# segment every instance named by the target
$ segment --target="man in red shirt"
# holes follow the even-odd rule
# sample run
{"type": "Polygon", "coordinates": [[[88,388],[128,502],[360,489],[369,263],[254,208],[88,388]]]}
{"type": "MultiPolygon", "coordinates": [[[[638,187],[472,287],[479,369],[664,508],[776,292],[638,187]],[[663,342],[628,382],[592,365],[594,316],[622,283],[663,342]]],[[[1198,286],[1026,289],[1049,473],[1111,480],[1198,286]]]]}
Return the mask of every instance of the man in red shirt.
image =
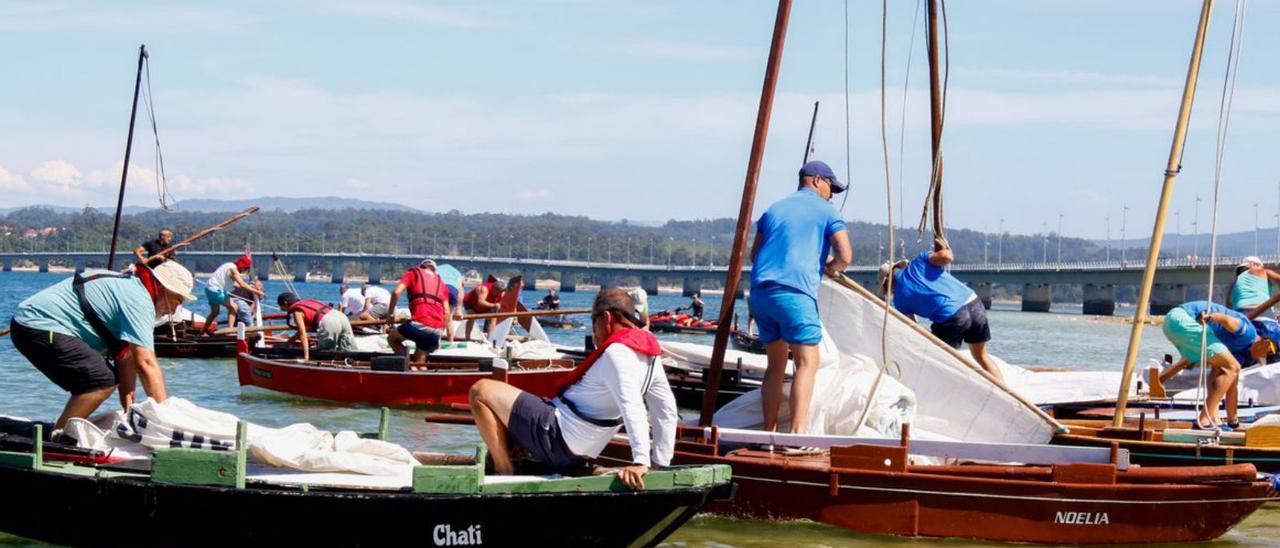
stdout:
{"type": "Polygon", "coordinates": [[[411,321],[404,322],[388,333],[388,341],[393,351],[401,355],[404,351],[404,340],[411,340],[417,345],[412,362],[419,364],[425,363],[428,354],[439,348],[440,339],[448,334],[452,341],[452,317],[448,299],[448,285],[438,276],[436,263],[430,259],[424,259],[418,266],[408,269],[401,278],[392,292],[388,308],[390,316],[389,322],[394,322],[396,304],[403,293],[408,292],[411,321]]]}

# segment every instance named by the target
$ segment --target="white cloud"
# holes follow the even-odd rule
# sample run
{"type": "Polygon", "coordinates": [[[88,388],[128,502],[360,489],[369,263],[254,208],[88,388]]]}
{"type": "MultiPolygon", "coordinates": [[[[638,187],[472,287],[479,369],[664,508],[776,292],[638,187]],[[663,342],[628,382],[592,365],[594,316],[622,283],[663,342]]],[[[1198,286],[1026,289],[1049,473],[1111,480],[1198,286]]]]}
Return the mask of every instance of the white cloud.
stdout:
{"type": "Polygon", "coordinates": [[[65,191],[80,185],[83,174],[76,166],[64,160],[50,160],[39,165],[30,173],[30,177],[37,182],[60,188],[65,191]]]}
{"type": "Polygon", "coordinates": [[[747,48],[743,48],[671,41],[641,41],[604,46],[596,50],[608,54],[618,54],[628,56],[650,58],[670,61],[693,62],[711,62],[756,61],[763,60],[765,52],[747,48]]]}
{"type": "Polygon", "coordinates": [[[545,200],[551,198],[552,194],[550,190],[541,187],[540,189],[519,191],[515,194],[515,198],[523,200],[545,200]]]}
{"type": "Polygon", "coordinates": [[[30,186],[23,177],[13,174],[2,166],[0,166],[0,190],[13,191],[29,190],[30,186]]]}
{"type": "Polygon", "coordinates": [[[82,5],[71,5],[66,3],[18,1],[0,4],[0,31],[72,31],[142,33],[218,33],[242,30],[256,23],[256,18],[245,14],[199,8],[170,7],[162,4],[141,8],[134,8],[93,3],[82,5]]]}
{"type": "Polygon", "coordinates": [[[348,178],[344,183],[345,187],[356,189],[367,189],[370,185],[367,181],[357,178],[348,178]]]}
{"type": "Polygon", "coordinates": [[[433,26],[477,30],[503,28],[508,26],[505,22],[476,16],[445,7],[406,2],[367,0],[329,0],[308,2],[302,4],[323,13],[362,16],[402,23],[406,22],[433,26]]]}

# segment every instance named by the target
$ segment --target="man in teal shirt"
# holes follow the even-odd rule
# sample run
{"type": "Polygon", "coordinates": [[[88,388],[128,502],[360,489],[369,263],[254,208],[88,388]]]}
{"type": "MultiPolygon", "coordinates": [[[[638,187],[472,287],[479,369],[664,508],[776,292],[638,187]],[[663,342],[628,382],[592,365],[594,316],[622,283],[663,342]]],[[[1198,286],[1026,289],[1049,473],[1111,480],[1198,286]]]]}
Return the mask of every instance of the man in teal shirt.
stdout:
{"type": "MultiPolygon", "coordinates": [[[[1255,256],[1248,256],[1237,268],[1238,273],[1232,285],[1228,298],[1228,306],[1236,311],[1247,314],[1254,308],[1262,304],[1271,297],[1270,282],[1280,283],[1280,275],[1266,268],[1262,260],[1255,256]]],[[[1262,315],[1272,317],[1270,310],[1262,312],[1262,315]]]]}
{"type": "Polygon", "coordinates": [[[47,288],[20,303],[10,323],[12,344],[45,376],[72,395],[54,426],[61,429],[70,418],[87,418],[118,388],[122,406],[126,409],[134,403],[136,379],[141,374],[144,390],[158,402],[167,397],[162,374],[154,353],[153,333],[156,318],[172,312],[184,302],[196,299],[190,295],[194,280],[189,271],[174,261],[166,261],[152,268],[139,265],[128,275],[102,270],[90,270],[47,288]]]}
{"type": "Polygon", "coordinates": [[[775,430],[780,407],[788,353],[795,363],[790,396],[791,432],[800,434],[806,430],[811,396],[819,358],[817,345],[821,342],[822,332],[817,305],[817,296],[823,270],[839,272],[847,268],[853,257],[845,222],[830,201],[834,194],[847,190],[828,165],[819,161],[811,161],[800,169],[798,190],[772,205],[756,223],[756,235],[752,250],[751,290],[749,304],[766,351],[768,363],[762,389],[764,430],[775,430]]]}

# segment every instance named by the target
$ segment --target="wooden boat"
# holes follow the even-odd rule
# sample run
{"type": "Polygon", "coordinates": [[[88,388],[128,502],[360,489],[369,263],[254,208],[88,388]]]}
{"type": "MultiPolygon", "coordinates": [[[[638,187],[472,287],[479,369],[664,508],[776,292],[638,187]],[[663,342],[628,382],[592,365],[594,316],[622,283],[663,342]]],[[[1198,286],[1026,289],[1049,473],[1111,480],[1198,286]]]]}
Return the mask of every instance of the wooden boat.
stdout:
{"type": "Polygon", "coordinates": [[[735,328],[731,333],[731,341],[734,348],[740,350],[757,354],[766,354],[765,346],[760,339],[755,335],[735,328]]]}
{"type": "MultiPolygon", "coordinates": [[[[987,454],[1028,459],[1035,452],[1053,447],[945,442],[905,442],[865,439],[856,444],[818,438],[788,440],[786,435],[770,438],[785,445],[827,446],[830,453],[795,457],[764,451],[732,447],[725,442],[730,436],[716,429],[684,429],[676,446],[675,464],[727,464],[733,467],[737,494],[734,500],[708,505],[708,511],[736,517],[767,519],[808,519],[871,534],[1043,543],[1096,544],[1186,542],[1218,538],[1273,497],[1269,482],[1257,480],[1253,465],[1167,468],[1126,468],[1122,451],[1099,448],[1093,450],[1114,456],[1109,463],[1077,452],[1043,459],[1036,465],[973,464],[941,466],[907,464],[907,455],[921,452],[954,456],[987,454]]],[[[625,443],[614,442],[601,457],[606,464],[628,461],[630,454],[625,443]]]]}
{"type": "Polygon", "coordinates": [[[366,353],[315,353],[309,362],[301,362],[291,351],[250,349],[246,341],[239,341],[237,360],[238,379],[241,386],[252,386],[295,395],[334,401],[389,405],[466,404],[471,385],[482,378],[503,378],[518,388],[545,397],[552,397],[558,383],[569,376],[577,362],[571,359],[539,360],[512,360],[507,370],[495,369],[493,359],[443,359],[433,357],[423,369],[406,369],[404,357],[366,353]]]}
{"type": "MultiPolygon", "coordinates": [[[[156,327],[154,332],[155,352],[158,357],[175,358],[235,358],[237,351],[237,337],[233,334],[217,335],[219,334],[200,335],[202,323],[180,322],[171,326],[167,324],[156,327]]],[[[277,341],[282,339],[273,336],[271,331],[262,333],[270,341],[277,341]]],[[[288,329],[282,325],[281,330],[288,329]]]]}
{"type": "Polygon", "coordinates": [[[635,491],[623,487],[616,476],[564,477],[517,476],[502,478],[485,477],[482,452],[475,464],[415,466],[410,483],[398,478],[290,471],[247,464],[242,434],[233,451],[179,448],[156,449],[147,472],[69,462],[35,444],[30,452],[0,451],[0,482],[17,502],[0,515],[0,531],[44,542],[66,545],[173,545],[178,538],[182,544],[393,545],[415,538],[438,545],[548,545],[651,546],[661,541],[699,511],[710,500],[730,495],[728,467],[702,466],[655,471],[646,476],[646,489],[635,491]],[[128,524],[128,528],[77,526],[90,523],[128,524]]]}

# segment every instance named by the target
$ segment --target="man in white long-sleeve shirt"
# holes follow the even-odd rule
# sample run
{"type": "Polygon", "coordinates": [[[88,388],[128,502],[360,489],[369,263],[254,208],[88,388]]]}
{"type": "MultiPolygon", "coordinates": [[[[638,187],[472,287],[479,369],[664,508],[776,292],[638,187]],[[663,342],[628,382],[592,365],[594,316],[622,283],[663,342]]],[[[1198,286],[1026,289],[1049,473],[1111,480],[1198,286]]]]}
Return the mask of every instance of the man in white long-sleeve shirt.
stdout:
{"type": "Polygon", "coordinates": [[[643,477],[652,466],[668,466],[672,457],[678,416],[675,400],[658,357],[661,348],[651,333],[637,328],[643,321],[636,312],[631,297],[621,290],[612,288],[603,291],[596,297],[592,311],[594,340],[602,342],[561,387],[556,398],[545,400],[499,381],[484,379],[472,386],[470,404],[477,427],[489,450],[498,474],[514,474],[510,451],[511,444],[522,447],[535,459],[557,470],[566,471],[581,467],[587,459],[597,457],[624,424],[632,451],[632,464],[622,469],[618,476],[627,485],[636,489],[644,487],[643,477]]]}

